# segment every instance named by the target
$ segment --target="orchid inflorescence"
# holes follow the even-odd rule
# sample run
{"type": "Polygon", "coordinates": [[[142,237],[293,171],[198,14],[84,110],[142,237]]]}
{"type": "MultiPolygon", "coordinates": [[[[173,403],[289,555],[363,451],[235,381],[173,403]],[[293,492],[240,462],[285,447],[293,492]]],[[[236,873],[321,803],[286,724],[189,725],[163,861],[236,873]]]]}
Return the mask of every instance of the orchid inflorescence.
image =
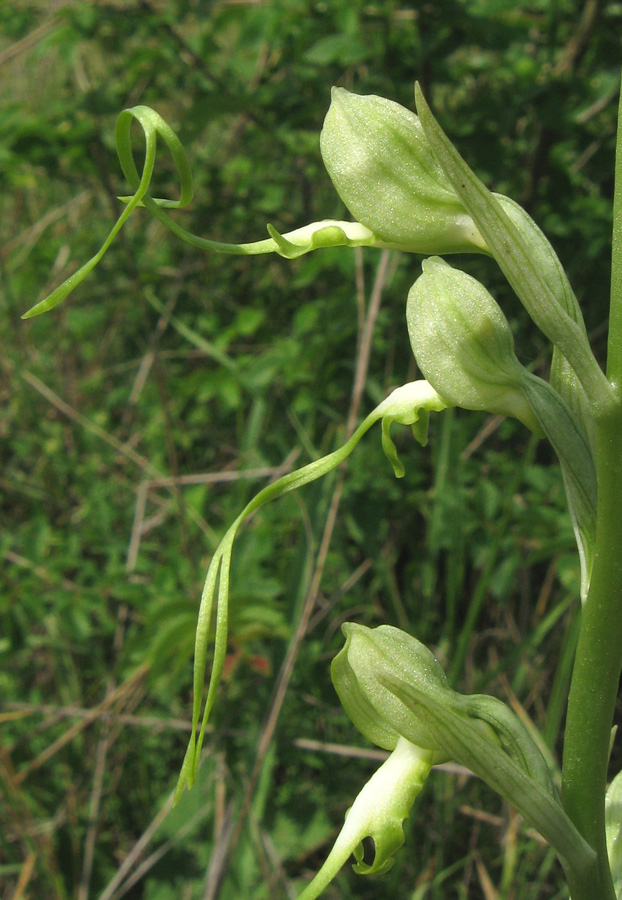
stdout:
{"type": "MultiPolygon", "coordinates": [[[[51,309],[67,297],[99,262],[135,207],[145,207],[177,236],[200,249],[236,255],[275,253],[289,259],[330,246],[386,248],[428,256],[407,298],[406,321],[412,349],[423,378],[396,389],[366,417],[342,447],[263,488],[232,523],[211,560],[201,599],[195,643],[193,726],[176,793],[195,781],[205,731],[225,662],[231,557],[235,537],[245,518],[266,503],[319,478],[341,464],[375,422],[382,422],[382,446],[398,478],[405,473],[389,431],[393,423],[411,426],[416,440],[425,445],[430,413],[456,406],[514,417],[535,435],[549,440],[559,459],[581,565],[581,599],[587,609],[597,550],[599,448],[606,423],[620,407],[616,385],[605,376],[591,350],[579,304],[552,246],[527,213],[514,200],[487,190],[445,135],[417,86],[415,90],[418,115],[383,97],[359,96],[335,87],[320,139],[321,155],[337,192],[356,221],[321,220],[282,235],[269,224],[267,239],[249,243],[223,243],[196,236],[179,225],[170,213],[192,201],[192,175],[182,146],[174,132],[153,109],[139,105],[120,114],[115,132],[120,163],[134,194],[120,198],[126,206],[98,253],[25,315],[34,316],[51,309]],[[496,261],[525,309],[554,347],[549,381],[536,376],[517,360],[511,328],[498,303],[479,281],[440,258],[453,253],[486,254],[496,261]],[[159,136],[173,156],[180,182],[180,200],[155,199],[149,193],[159,136]],[[134,119],[143,129],[146,147],[142,173],[135,166],[130,131],[134,119]],[[215,617],[214,648],[207,693],[204,686],[210,632],[215,617]]],[[[360,875],[386,872],[404,839],[402,824],[434,765],[452,759],[471,769],[517,809],[559,853],[574,900],[622,898],[622,782],[616,778],[608,794],[605,850],[605,813],[597,824],[584,826],[571,783],[563,801],[557,775],[534,733],[506,705],[491,696],[459,694],[449,686],[441,666],[428,649],[401,630],[385,625],[372,629],[348,622],[343,628],[347,642],[332,664],[332,678],[343,708],[364,736],[391,754],[355,799],[330,855],[299,900],[315,899],[353,853],[360,875]],[[371,863],[363,861],[363,839],[373,838],[375,855],[371,863]]]]}

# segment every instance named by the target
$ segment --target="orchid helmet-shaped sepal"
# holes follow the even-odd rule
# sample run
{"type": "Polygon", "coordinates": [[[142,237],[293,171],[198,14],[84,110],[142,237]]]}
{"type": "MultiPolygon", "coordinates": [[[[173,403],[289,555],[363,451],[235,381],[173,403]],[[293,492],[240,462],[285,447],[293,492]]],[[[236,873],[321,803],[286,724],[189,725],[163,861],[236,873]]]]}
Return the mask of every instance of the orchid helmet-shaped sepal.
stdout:
{"type": "Polygon", "coordinates": [[[436,159],[417,116],[399,104],[375,95],[361,96],[340,88],[333,88],[331,104],[325,119],[319,144],[325,166],[338,193],[352,215],[371,230],[384,245],[409,252],[424,253],[488,252],[486,244],[455,190],[436,159]]]}
{"type": "Polygon", "coordinates": [[[409,292],[407,304],[407,325],[412,348],[418,364],[426,379],[451,402],[464,408],[499,413],[518,418],[532,431],[542,435],[539,425],[521,388],[523,369],[514,352],[513,336],[505,315],[485,287],[474,278],[451,266],[439,257],[432,257],[422,262],[423,272],[409,292]]]}

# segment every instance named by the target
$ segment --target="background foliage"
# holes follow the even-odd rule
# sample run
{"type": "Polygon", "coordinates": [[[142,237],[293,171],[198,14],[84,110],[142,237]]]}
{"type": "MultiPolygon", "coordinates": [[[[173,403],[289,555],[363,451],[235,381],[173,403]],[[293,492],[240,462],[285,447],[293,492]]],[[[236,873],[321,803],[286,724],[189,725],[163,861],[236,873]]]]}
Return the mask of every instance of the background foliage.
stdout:
{"type": "MultiPolygon", "coordinates": [[[[429,448],[419,449],[405,430],[397,436],[408,474],[396,483],[373,432],[341,474],[261,512],[245,528],[235,555],[230,653],[199,785],[171,812],[170,798],[188,733],[193,629],[204,569],[225,527],[268,476],[333,449],[353,419],[415,373],[404,324],[405,294],[420,270],[416,258],[328,251],[298,260],[209,258],[178,242],[146,215],[137,214],[95,273],[62,308],[23,323],[18,316],[95,252],[118,214],[117,195],[126,193],[111,139],[119,110],[138,103],[151,104],[178,129],[196,174],[196,200],[179,218],[188,229],[221,240],[263,238],[268,220],[282,232],[317,218],[345,215],[321,164],[317,140],[332,83],[412,104],[412,83],[418,79],[451,137],[488,185],[521,201],[552,239],[570,275],[598,350],[604,346],[622,4],[613,2],[453,0],[425,3],[288,0],[119,0],[85,3],[24,1],[0,6],[0,122],[1,472],[0,719],[0,877],[10,898],[292,898],[323,859],[350,802],[376,764],[338,706],[327,672],[345,620],[398,624],[432,645],[461,690],[493,692],[538,723],[553,754],[558,747],[575,630],[578,569],[559,474],[549,453],[513,423],[471,414],[446,414],[432,424],[429,448]]],[[[553,856],[501,801],[464,772],[436,772],[410,820],[406,848],[383,879],[359,879],[345,869],[328,898],[543,898],[564,895],[553,856]]],[[[549,352],[488,260],[459,262],[487,283],[509,313],[522,360],[545,373],[549,352]]],[[[176,194],[172,166],[164,154],[158,165],[158,196],[176,194]]]]}

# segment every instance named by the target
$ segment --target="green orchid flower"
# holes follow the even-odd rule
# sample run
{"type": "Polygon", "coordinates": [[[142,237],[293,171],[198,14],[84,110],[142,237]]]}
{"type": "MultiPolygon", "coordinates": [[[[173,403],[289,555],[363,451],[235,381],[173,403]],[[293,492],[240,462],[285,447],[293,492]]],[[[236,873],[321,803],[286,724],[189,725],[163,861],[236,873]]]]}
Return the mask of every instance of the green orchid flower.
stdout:
{"type": "Polygon", "coordinates": [[[392,753],[365,785],[346,814],[345,822],[325,862],[313,879],[299,896],[297,900],[315,900],[353,854],[356,861],[353,867],[355,873],[365,875],[383,874],[391,868],[394,854],[404,843],[403,821],[408,815],[431,769],[432,754],[412,744],[404,738],[399,738],[392,753]],[[374,858],[371,864],[364,863],[363,842],[366,837],[374,840],[374,858]]]}
{"type": "Polygon", "coordinates": [[[450,687],[443,669],[430,650],[413,637],[389,625],[372,629],[351,622],[341,626],[347,641],[333,661],[330,675],[345,711],[362,734],[391,754],[365,786],[346,815],[346,820],[324,864],[297,900],[315,900],[353,854],[355,858],[354,871],[358,874],[383,874],[393,865],[393,857],[404,841],[403,823],[434,765],[452,759],[464,764],[515,806],[557,849],[562,859],[592,865],[594,854],[565,813],[547,761],[526,727],[504,703],[487,695],[462,695],[450,687]],[[369,836],[374,840],[375,855],[370,865],[363,861],[362,841],[369,836]]]}

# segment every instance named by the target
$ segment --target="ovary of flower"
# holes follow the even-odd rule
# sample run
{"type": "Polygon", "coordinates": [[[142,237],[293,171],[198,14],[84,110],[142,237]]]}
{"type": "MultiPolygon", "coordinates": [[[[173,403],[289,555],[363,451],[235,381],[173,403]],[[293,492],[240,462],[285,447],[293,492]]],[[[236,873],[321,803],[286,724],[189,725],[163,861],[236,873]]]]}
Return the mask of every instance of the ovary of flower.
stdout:
{"type": "Polygon", "coordinates": [[[357,862],[353,867],[358,874],[377,874],[387,871],[391,867],[393,855],[404,842],[403,824],[431,769],[432,752],[420,748],[400,736],[393,752],[365,785],[347,813],[344,825],[326,861],[315,877],[300,895],[298,900],[315,900],[335,876],[351,855],[355,855],[357,862]],[[375,851],[374,860],[370,865],[363,862],[362,840],[369,837],[373,839],[375,851]]]}

